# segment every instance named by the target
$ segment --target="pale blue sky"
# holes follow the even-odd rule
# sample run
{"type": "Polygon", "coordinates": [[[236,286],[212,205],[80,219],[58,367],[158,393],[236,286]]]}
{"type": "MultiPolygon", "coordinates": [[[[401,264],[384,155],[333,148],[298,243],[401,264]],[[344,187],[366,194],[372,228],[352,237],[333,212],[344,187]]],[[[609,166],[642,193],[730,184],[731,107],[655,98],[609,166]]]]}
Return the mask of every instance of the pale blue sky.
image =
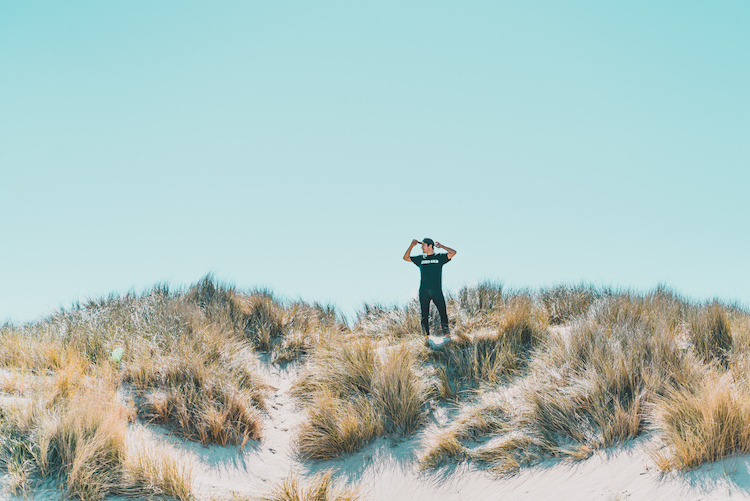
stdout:
{"type": "Polygon", "coordinates": [[[750,267],[747,262],[750,166],[750,3],[746,1],[524,2],[188,2],[184,1],[24,2],[0,0],[0,320],[25,321],[85,299],[166,282],[180,287],[211,273],[243,289],[266,285],[282,296],[334,303],[351,315],[364,301],[405,302],[417,292],[419,270],[400,260],[411,239],[429,236],[459,251],[444,271],[444,287],[450,291],[486,279],[530,287],[578,281],[647,289],[663,282],[696,299],[721,298],[750,304],[750,267]]]}

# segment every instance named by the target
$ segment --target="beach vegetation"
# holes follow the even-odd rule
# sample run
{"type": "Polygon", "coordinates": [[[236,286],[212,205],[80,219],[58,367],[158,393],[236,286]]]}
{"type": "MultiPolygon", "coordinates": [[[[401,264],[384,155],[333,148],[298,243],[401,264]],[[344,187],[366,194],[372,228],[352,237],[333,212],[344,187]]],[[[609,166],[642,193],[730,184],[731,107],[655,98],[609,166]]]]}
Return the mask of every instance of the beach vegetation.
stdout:
{"type": "MultiPolygon", "coordinates": [[[[55,482],[69,499],[98,500],[111,496],[194,498],[195,465],[162,442],[134,433],[135,428],[157,426],[182,439],[208,444],[240,447],[263,436],[270,387],[261,375],[261,365],[294,366],[301,372],[291,390],[303,418],[292,439],[302,460],[326,460],[359,451],[379,437],[397,441],[412,436],[421,444],[416,459],[424,469],[465,461],[504,475],[549,458],[581,460],[601,449],[620,445],[649,432],[655,437],[654,460],[663,471],[688,469],[750,449],[750,314],[743,306],[719,301],[694,302],[661,285],[646,293],[584,284],[513,290],[490,280],[446,295],[452,342],[439,352],[426,347],[416,298],[404,305],[365,305],[351,326],[333,306],[278,299],[270,290],[239,291],[208,276],[180,290],[160,284],[142,293],[114,294],[63,309],[32,323],[0,325],[0,466],[8,493],[27,496],[45,482],[55,482]],[[448,408],[445,424],[437,424],[433,411],[448,408]]],[[[275,499],[350,499],[333,488],[331,475],[323,475],[306,484],[293,475],[274,492],[275,499]]],[[[431,329],[440,330],[437,312],[430,313],[431,329]]]]}

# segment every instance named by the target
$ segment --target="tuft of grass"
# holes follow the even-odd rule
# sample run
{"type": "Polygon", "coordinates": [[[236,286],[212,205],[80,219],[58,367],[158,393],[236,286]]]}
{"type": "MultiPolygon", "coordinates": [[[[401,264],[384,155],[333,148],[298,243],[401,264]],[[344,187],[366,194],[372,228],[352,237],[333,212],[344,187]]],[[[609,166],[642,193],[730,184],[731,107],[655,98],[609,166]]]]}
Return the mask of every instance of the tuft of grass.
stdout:
{"type": "Polygon", "coordinates": [[[356,488],[338,488],[335,486],[330,472],[324,472],[313,477],[308,483],[307,487],[303,486],[301,481],[297,475],[290,473],[283,482],[273,487],[271,494],[260,498],[262,501],[357,501],[362,499],[356,488]]]}
{"type": "Polygon", "coordinates": [[[119,483],[119,466],[124,462],[125,452],[126,421],[124,417],[124,409],[114,407],[114,404],[102,405],[97,395],[85,394],[73,401],[62,415],[54,434],[47,441],[48,447],[45,455],[64,469],[67,477],[65,483],[68,495],[85,500],[101,499],[115,490],[119,483]]]}
{"type": "Polygon", "coordinates": [[[225,349],[208,358],[199,346],[204,342],[199,339],[192,343],[185,342],[174,347],[172,356],[163,356],[158,367],[148,363],[146,368],[138,367],[131,373],[126,373],[126,377],[144,396],[138,413],[145,418],[171,427],[185,437],[205,443],[230,444],[238,445],[247,437],[255,439],[260,437],[262,420],[258,409],[264,407],[263,392],[265,385],[250,367],[252,353],[231,342],[223,342],[225,349]]]}
{"type": "Polygon", "coordinates": [[[399,340],[415,336],[422,336],[421,315],[418,300],[414,299],[404,307],[394,306],[387,306],[379,304],[364,304],[356,319],[354,331],[374,339],[385,340],[399,340]]]}
{"type": "Polygon", "coordinates": [[[728,359],[732,346],[732,338],[728,319],[723,307],[716,300],[711,304],[691,309],[687,321],[690,340],[698,356],[705,362],[715,361],[727,367],[728,359]]]}
{"type": "Polygon", "coordinates": [[[537,384],[525,386],[524,393],[529,410],[526,419],[540,435],[551,451],[561,447],[569,440],[591,448],[608,447],[636,437],[643,431],[646,420],[644,404],[652,397],[661,393],[670,385],[691,385],[701,377],[700,371],[691,357],[680,350],[675,342],[676,322],[662,315],[663,311],[674,311],[675,304],[661,302],[655,295],[642,298],[625,295],[611,298],[595,307],[589,317],[574,325],[568,338],[553,337],[544,351],[534,362],[532,370],[537,378],[537,384]]]}
{"type": "Polygon", "coordinates": [[[347,333],[350,329],[334,307],[317,303],[311,304],[299,301],[287,305],[276,299],[269,291],[261,290],[248,295],[234,295],[233,299],[236,309],[237,322],[245,339],[249,341],[255,349],[271,353],[274,363],[282,363],[297,360],[306,355],[323,339],[337,338],[347,333]]]}
{"type": "Polygon", "coordinates": [[[285,310],[283,319],[284,329],[284,338],[276,349],[273,363],[283,363],[299,359],[310,354],[316,346],[326,339],[336,339],[349,334],[349,327],[334,307],[317,303],[309,304],[302,302],[294,302],[285,310]]]}
{"type": "Polygon", "coordinates": [[[484,463],[490,470],[500,474],[511,474],[517,472],[522,466],[532,464],[543,458],[542,448],[536,439],[522,432],[512,432],[495,437],[487,443],[470,451],[468,456],[477,462],[484,463]]]}
{"type": "Polygon", "coordinates": [[[420,377],[417,358],[407,345],[403,343],[386,354],[379,367],[373,385],[373,395],[378,409],[384,420],[384,428],[397,434],[410,434],[417,430],[424,422],[424,407],[430,395],[431,387],[425,377],[420,377]]]}
{"type": "Polygon", "coordinates": [[[191,499],[192,487],[195,475],[193,464],[181,457],[179,452],[164,444],[147,442],[131,439],[128,444],[123,467],[126,478],[135,485],[143,486],[157,494],[162,494],[183,501],[191,499]]]}
{"type": "Polygon", "coordinates": [[[428,444],[420,454],[418,458],[419,463],[422,468],[435,468],[449,461],[453,461],[458,462],[466,456],[466,450],[454,430],[440,430],[432,434],[427,438],[428,444]]]}
{"type": "Polygon", "coordinates": [[[380,354],[370,338],[363,337],[339,343],[326,343],[321,345],[313,356],[308,370],[295,387],[294,393],[307,410],[307,418],[296,439],[301,455],[306,458],[327,459],[358,450],[382,433],[411,434],[423,424],[425,405],[432,390],[429,380],[420,374],[420,361],[407,344],[383,349],[380,354]]]}
{"type": "Polygon", "coordinates": [[[654,425],[665,445],[663,449],[652,451],[652,457],[662,471],[694,468],[707,461],[715,461],[734,453],[750,453],[750,392],[746,384],[738,383],[728,374],[709,373],[706,379],[698,387],[682,388],[672,388],[654,402],[654,425]]]}
{"type": "Polygon", "coordinates": [[[550,324],[557,325],[569,322],[586,313],[595,301],[613,294],[611,290],[607,289],[599,289],[592,285],[582,283],[577,285],[564,284],[552,287],[542,289],[539,293],[539,298],[548,316],[550,324]]]}
{"type": "MultiPolygon", "coordinates": [[[[450,349],[431,355],[441,382],[441,393],[447,395],[459,393],[460,389],[475,387],[482,383],[493,385],[501,383],[504,379],[519,374],[526,364],[533,351],[547,336],[547,318],[537,306],[532,295],[527,292],[509,294],[501,299],[499,289],[494,299],[466,299],[450,302],[457,318],[454,333],[458,341],[450,349]],[[485,312],[475,313],[475,308],[484,303],[490,304],[493,309],[485,312]],[[462,309],[462,302],[469,305],[467,310],[462,309]]],[[[463,289],[459,297],[490,296],[488,291],[471,293],[463,289]]]]}
{"type": "Polygon", "coordinates": [[[306,371],[294,388],[294,392],[297,397],[303,400],[310,398],[318,392],[329,392],[339,397],[360,393],[365,394],[371,393],[378,361],[374,343],[368,338],[349,337],[341,340],[330,340],[318,346],[309,363],[306,371]]]}
{"type": "Polygon", "coordinates": [[[269,351],[273,348],[274,342],[283,334],[284,328],[284,308],[269,295],[262,294],[242,298],[241,303],[241,310],[245,319],[243,329],[245,334],[257,349],[264,351],[269,351]]]}
{"type": "MultiPolygon", "coordinates": [[[[134,458],[127,439],[128,410],[116,401],[112,389],[91,380],[84,380],[66,398],[60,398],[55,390],[40,384],[34,391],[34,399],[29,406],[2,408],[2,439],[0,443],[0,463],[10,474],[15,483],[12,487],[17,492],[30,492],[36,484],[36,479],[55,478],[59,480],[61,489],[67,497],[87,501],[99,501],[109,496],[124,495],[140,497],[162,492],[185,499],[189,497],[189,485],[181,491],[169,484],[169,474],[152,470],[142,465],[140,477],[132,475],[134,458]],[[146,477],[159,480],[145,482],[146,477]]],[[[151,457],[151,466],[165,464],[157,457],[151,457]]],[[[176,458],[171,463],[177,468],[180,460],[176,458]]]]}
{"type": "Polygon", "coordinates": [[[360,449],[383,431],[383,422],[374,405],[369,399],[363,397],[348,399],[344,399],[324,391],[318,391],[308,407],[307,419],[300,429],[295,441],[297,449],[303,458],[321,460],[334,458],[343,454],[355,452],[360,449]]]}
{"type": "Polygon", "coordinates": [[[434,430],[426,436],[417,460],[422,468],[433,468],[449,461],[459,461],[471,456],[464,443],[470,441],[474,441],[484,436],[502,434],[511,430],[508,409],[511,405],[506,399],[498,394],[486,393],[479,397],[482,401],[465,404],[460,410],[457,418],[453,420],[449,426],[445,428],[434,430]]]}
{"type": "Polygon", "coordinates": [[[503,295],[503,286],[500,282],[484,281],[473,287],[464,287],[460,290],[456,301],[458,309],[464,312],[471,317],[483,314],[497,309],[503,306],[504,302],[503,295]]]}

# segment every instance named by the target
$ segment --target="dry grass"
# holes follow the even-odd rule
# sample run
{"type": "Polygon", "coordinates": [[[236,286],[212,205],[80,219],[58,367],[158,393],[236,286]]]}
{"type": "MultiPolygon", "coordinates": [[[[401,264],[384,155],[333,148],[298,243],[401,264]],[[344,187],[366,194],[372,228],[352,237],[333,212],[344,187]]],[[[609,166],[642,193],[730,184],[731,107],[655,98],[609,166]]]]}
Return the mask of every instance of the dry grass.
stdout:
{"type": "Polygon", "coordinates": [[[295,388],[295,394],[302,399],[309,399],[319,392],[328,392],[340,397],[358,393],[367,394],[371,392],[378,360],[374,342],[365,337],[347,337],[338,342],[335,340],[321,343],[309,361],[307,370],[295,388]]]}
{"type": "Polygon", "coordinates": [[[0,448],[0,462],[10,472],[14,484],[10,489],[16,492],[30,492],[37,483],[37,479],[58,478],[62,489],[69,498],[84,500],[100,500],[112,495],[149,496],[155,493],[164,493],[179,499],[188,499],[192,481],[179,458],[168,460],[152,451],[148,452],[148,466],[144,466],[144,454],[133,450],[127,439],[127,424],[130,414],[127,408],[117,402],[112,386],[84,375],[78,386],[62,398],[58,381],[51,386],[44,383],[38,384],[28,405],[2,407],[2,444],[0,448]]]}
{"type": "Polygon", "coordinates": [[[747,313],[737,308],[729,310],[720,304],[694,305],[662,287],[643,295],[627,292],[574,290],[586,306],[576,309],[574,324],[541,340],[531,353],[526,366],[515,370],[515,379],[499,380],[493,391],[505,396],[492,402],[483,397],[465,404],[458,418],[449,427],[436,431],[426,439],[420,461],[425,466],[436,466],[450,460],[470,460],[484,463],[491,469],[505,473],[548,457],[586,458],[593,450],[618,444],[640,435],[658,415],[660,426],[669,451],[662,463],[671,467],[684,468],[737,451],[745,451],[750,444],[739,431],[747,422],[738,396],[750,385],[735,383],[731,391],[716,384],[704,386],[705,377],[718,378],[729,365],[736,379],[748,369],[750,332],[747,313]],[[676,423],[686,421],[689,404],[702,404],[701,419],[694,418],[692,431],[676,423]],[[676,451],[685,449],[697,453],[694,460],[675,459],[676,451]],[[696,445],[705,441],[713,443],[708,453],[701,453],[696,445]],[[732,328],[737,331],[738,343],[732,344],[732,328]]]}
{"type": "Polygon", "coordinates": [[[316,303],[311,305],[300,301],[286,305],[276,299],[267,291],[257,291],[251,295],[235,296],[236,316],[240,319],[238,322],[244,335],[257,350],[271,352],[274,363],[283,363],[298,359],[306,355],[324,338],[338,338],[348,332],[348,327],[334,308],[316,303]]]}
{"type": "Polygon", "coordinates": [[[323,337],[334,338],[349,329],[333,308],[299,302],[284,304],[265,291],[242,294],[208,276],[187,289],[172,291],[162,284],[141,295],[133,293],[114,295],[74,306],[39,321],[19,326],[7,324],[0,328],[0,368],[4,368],[1,390],[22,400],[30,391],[29,380],[44,384],[43,399],[21,409],[4,409],[1,416],[4,433],[2,467],[11,474],[14,492],[28,492],[40,478],[61,476],[69,496],[84,499],[99,499],[114,492],[166,493],[185,500],[190,494],[190,482],[180,465],[162,454],[150,461],[140,449],[124,446],[124,426],[136,415],[165,425],[184,437],[205,443],[238,444],[260,436],[266,386],[256,372],[257,350],[268,348],[275,359],[295,360],[305,356],[323,337]],[[77,416],[82,396],[91,394],[112,408],[122,408],[113,398],[118,387],[133,395],[133,409],[77,416]],[[122,360],[115,362],[111,355],[115,348],[124,349],[122,360]],[[115,416],[100,422],[86,421],[100,415],[115,416]],[[76,421],[83,429],[73,428],[76,421]]]}
{"type": "Polygon", "coordinates": [[[513,406],[503,394],[486,392],[480,395],[477,401],[466,403],[459,410],[458,416],[447,427],[432,429],[423,441],[422,448],[418,456],[418,462],[422,468],[433,468],[450,461],[460,461],[470,456],[470,451],[466,446],[467,442],[472,442],[484,436],[504,434],[510,430],[508,409],[513,406]]]}
{"type": "Polygon", "coordinates": [[[712,304],[691,308],[687,317],[688,330],[691,342],[698,356],[705,362],[716,361],[726,367],[728,363],[728,357],[733,344],[728,319],[724,309],[718,302],[714,301],[712,304]]]}
{"type": "Polygon", "coordinates": [[[123,465],[126,477],[135,485],[140,485],[157,494],[163,494],[184,501],[191,499],[192,487],[194,479],[194,467],[192,463],[181,457],[179,452],[163,444],[131,439],[128,444],[127,452],[123,465]]]}
{"type": "Polygon", "coordinates": [[[550,324],[557,325],[569,322],[586,313],[595,301],[604,297],[613,295],[612,291],[608,289],[601,289],[591,285],[581,283],[577,285],[572,285],[564,284],[548,288],[542,289],[539,294],[540,300],[548,316],[550,324]]]}
{"type": "Polygon", "coordinates": [[[391,342],[402,340],[403,338],[423,335],[420,321],[421,315],[418,300],[414,299],[405,307],[365,304],[359,313],[355,322],[354,331],[362,335],[378,340],[387,340],[391,342]]]}
{"type": "Polygon", "coordinates": [[[419,366],[418,359],[405,343],[385,353],[378,367],[372,391],[376,407],[383,421],[384,429],[394,433],[406,435],[413,433],[422,425],[424,418],[424,407],[430,395],[430,387],[424,376],[419,373],[419,366]]]}
{"type": "Polygon", "coordinates": [[[194,339],[175,343],[168,352],[162,354],[158,363],[149,362],[124,368],[124,380],[131,383],[143,396],[139,411],[140,415],[148,419],[170,426],[185,437],[205,443],[216,443],[222,445],[242,443],[244,437],[259,438],[261,431],[261,420],[259,409],[264,407],[264,383],[255,373],[253,367],[255,362],[253,353],[238,340],[224,340],[215,333],[208,335],[204,331],[196,333],[194,339]]]}
{"type": "Polygon", "coordinates": [[[356,488],[337,488],[333,483],[330,471],[317,475],[310,480],[305,488],[297,475],[291,474],[280,484],[273,487],[271,494],[260,498],[263,501],[357,501],[362,499],[356,488]]]}
{"type": "Polygon", "coordinates": [[[297,436],[296,445],[301,456],[308,459],[329,459],[348,453],[356,452],[374,438],[382,433],[383,425],[382,420],[370,399],[364,397],[344,399],[322,391],[315,395],[308,408],[307,419],[297,436]]]}
{"type": "MultiPolygon", "coordinates": [[[[136,418],[165,425],[177,434],[203,443],[238,444],[260,437],[267,387],[256,371],[260,350],[276,363],[301,362],[306,370],[293,390],[307,417],[294,440],[303,458],[326,459],[359,450],[379,435],[410,435],[424,428],[430,403],[451,398],[460,410],[449,426],[428,430],[419,460],[423,467],[436,467],[449,461],[471,461],[505,474],[549,457],[583,459],[597,449],[625,442],[653,427],[665,446],[653,455],[662,469],[688,468],[738,452],[750,452],[750,377],[750,315],[744,309],[715,302],[694,304],[662,286],[648,293],[566,285],[537,291],[509,291],[492,281],[465,288],[446,299],[455,341],[439,353],[424,348],[416,300],[403,307],[366,306],[351,330],[333,308],[300,302],[284,303],[265,290],[245,294],[207,278],[184,290],[174,292],[161,285],[142,295],[112,296],[64,310],[33,324],[0,326],[0,391],[4,396],[0,410],[0,465],[5,471],[10,492],[30,494],[41,478],[58,478],[70,498],[96,500],[111,495],[191,497],[191,468],[166,448],[129,441],[126,423],[136,418]],[[118,389],[134,396],[129,408],[114,397],[118,389]],[[114,348],[125,350],[121,362],[111,359],[114,348]]],[[[294,477],[284,487],[288,499],[335,499],[328,477],[304,489],[294,477]]]]}
{"type": "Polygon", "coordinates": [[[410,434],[423,423],[425,406],[430,393],[430,381],[420,373],[420,363],[415,353],[405,343],[388,349],[381,354],[369,338],[363,336],[336,344],[330,343],[321,344],[313,355],[308,370],[295,387],[295,394],[307,410],[307,419],[299,431],[295,442],[303,458],[327,459],[358,450],[375,437],[383,433],[410,434]]]}
{"type": "Polygon", "coordinates": [[[699,386],[687,388],[673,388],[654,402],[654,425],[665,445],[663,449],[654,451],[652,455],[656,463],[663,471],[693,468],[707,461],[714,461],[735,453],[750,453],[750,389],[745,381],[736,381],[728,374],[721,374],[712,373],[699,386]]]}
{"type": "Polygon", "coordinates": [[[457,341],[451,349],[430,354],[440,383],[440,393],[444,396],[458,396],[462,390],[475,388],[482,384],[494,385],[519,374],[523,370],[533,351],[547,336],[548,323],[545,315],[537,305],[532,294],[524,291],[502,295],[501,287],[484,284],[476,290],[462,289],[459,294],[459,300],[449,300],[449,310],[455,321],[453,332],[457,341]]]}

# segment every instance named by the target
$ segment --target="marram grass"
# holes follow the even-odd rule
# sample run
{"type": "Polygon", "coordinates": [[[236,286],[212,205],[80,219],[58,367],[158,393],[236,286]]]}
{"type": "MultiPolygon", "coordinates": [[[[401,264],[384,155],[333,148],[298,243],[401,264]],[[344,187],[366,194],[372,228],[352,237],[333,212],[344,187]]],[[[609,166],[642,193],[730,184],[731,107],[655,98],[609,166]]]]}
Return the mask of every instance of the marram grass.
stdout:
{"type": "Polygon", "coordinates": [[[268,389],[256,370],[258,351],[265,335],[269,350],[291,361],[303,357],[324,337],[334,337],[347,329],[334,309],[300,302],[284,304],[263,291],[240,293],[208,277],[187,289],[172,291],[162,284],[143,294],[112,295],[59,311],[39,321],[23,325],[6,324],[0,327],[0,428],[0,466],[9,476],[9,490],[21,494],[28,493],[44,479],[55,478],[71,499],[96,500],[112,495],[143,497],[166,495],[183,500],[192,496],[192,472],[180,459],[165,453],[163,447],[145,449],[126,440],[128,422],[135,419],[162,424],[187,439],[223,445],[238,444],[261,437],[265,397],[268,389]],[[129,394],[127,406],[116,393],[129,394]],[[111,356],[115,349],[121,350],[122,358],[111,356]]]}
{"type": "MultiPolygon", "coordinates": [[[[299,363],[304,369],[294,391],[305,417],[294,439],[302,459],[327,459],[359,451],[378,436],[421,437],[418,460],[425,469],[465,460],[505,475],[549,457],[583,459],[598,449],[620,444],[651,430],[662,444],[652,455],[663,470],[686,469],[736,453],[750,453],[750,315],[743,308],[718,302],[694,303],[663,287],[644,293],[581,285],[532,290],[509,290],[489,281],[447,296],[453,343],[440,353],[425,348],[416,300],[404,306],[367,306],[350,328],[334,309],[316,304],[282,302],[266,290],[243,293],[207,277],[188,289],[175,291],[161,285],[144,294],[114,295],[58,312],[35,323],[0,326],[0,466],[6,474],[7,490],[29,495],[40,482],[54,477],[70,499],[97,500],[110,496],[194,498],[192,466],[161,445],[133,441],[127,426],[135,420],[167,426],[174,433],[205,444],[238,445],[262,436],[266,400],[269,389],[257,371],[260,356],[274,364],[299,363]],[[430,412],[437,404],[458,406],[446,426],[431,425],[430,412]],[[122,359],[111,357],[116,348],[122,348],[122,359]]],[[[351,499],[335,492],[330,475],[304,485],[293,476],[273,494],[280,499],[351,499]]]]}
{"type": "Polygon", "coordinates": [[[283,481],[272,488],[270,494],[259,498],[259,501],[359,501],[363,499],[356,488],[339,487],[334,484],[331,472],[326,472],[316,475],[311,479],[305,485],[298,475],[291,473],[283,481]]]}

